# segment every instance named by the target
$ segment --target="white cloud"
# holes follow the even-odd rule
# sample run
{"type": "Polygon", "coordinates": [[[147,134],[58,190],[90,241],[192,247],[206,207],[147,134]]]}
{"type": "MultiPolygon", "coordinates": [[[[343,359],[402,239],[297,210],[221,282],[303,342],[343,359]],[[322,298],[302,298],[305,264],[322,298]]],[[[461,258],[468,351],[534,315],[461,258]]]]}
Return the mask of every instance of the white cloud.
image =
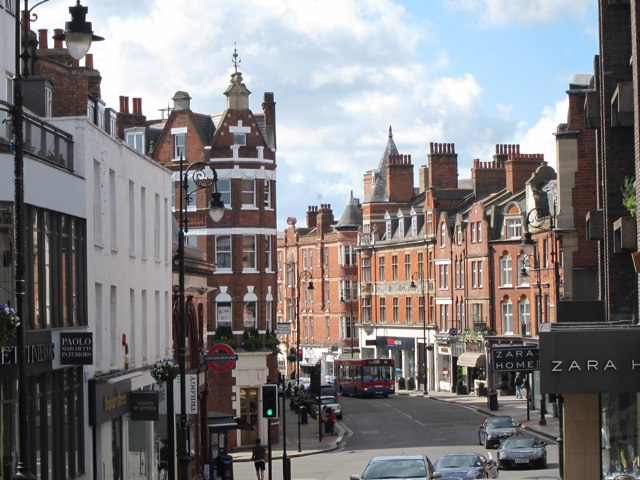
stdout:
{"type": "Polygon", "coordinates": [[[442,0],[445,7],[453,11],[465,11],[472,16],[474,24],[484,27],[502,27],[523,24],[539,24],[563,19],[569,17],[580,18],[584,16],[593,2],[589,0],[526,0],[522,1],[506,0],[442,0]]]}

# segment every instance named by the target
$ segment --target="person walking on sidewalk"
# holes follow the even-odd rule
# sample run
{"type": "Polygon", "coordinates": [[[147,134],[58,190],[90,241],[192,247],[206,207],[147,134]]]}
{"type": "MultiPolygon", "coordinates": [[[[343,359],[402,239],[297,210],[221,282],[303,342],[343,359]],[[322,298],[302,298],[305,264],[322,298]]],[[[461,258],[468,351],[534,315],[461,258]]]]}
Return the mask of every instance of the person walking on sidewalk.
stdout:
{"type": "Polygon", "coordinates": [[[523,375],[519,372],[516,374],[515,385],[515,397],[519,399],[523,398],[522,392],[524,381],[523,375]]]}
{"type": "Polygon", "coordinates": [[[328,412],[326,424],[326,431],[327,435],[334,435],[334,427],[336,420],[337,422],[337,417],[334,409],[328,407],[328,412]]]}
{"type": "Polygon", "coordinates": [[[266,451],[265,447],[261,443],[260,438],[256,438],[256,445],[253,447],[251,460],[253,460],[256,472],[257,480],[264,480],[264,477],[266,465],[266,451]]]}
{"type": "Polygon", "coordinates": [[[320,420],[318,420],[322,423],[322,427],[325,434],[329,433],[328,432],[328,412],[329,406],[325,406],[321,408],[320,415],[320,420]]]}

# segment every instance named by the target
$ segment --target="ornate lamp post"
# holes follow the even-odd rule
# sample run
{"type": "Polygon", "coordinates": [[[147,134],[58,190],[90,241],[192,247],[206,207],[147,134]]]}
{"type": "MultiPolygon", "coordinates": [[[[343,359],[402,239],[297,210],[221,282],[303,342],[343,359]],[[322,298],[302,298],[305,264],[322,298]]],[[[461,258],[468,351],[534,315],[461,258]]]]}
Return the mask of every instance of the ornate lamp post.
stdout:
{"type": "Polygon", "coordinates": [[[427,358],[426,329],[427,331],[426,322],[426,296],[424,275],[422,271],[420,271],[412,274],[410,287],[415,290],[417,286],[415,282],[416,280],[420,281],[422,300],[422,313],[421,317],[423,330],[422,366],[422,370],[424,377],[424,395],[428,395],[427,361],[426,356],[427,358]]]}
{"type": "Polygon", "coordinates": [[[179,209],[179,223],[177,257],[178,263],[178,303],[179,328],[178,337],[178,351],[180,371],[180,417],[178,437],[178,458],[179,462],[178,479],[183,480],[188,480],[188,465],[190,461],[190,455],[187,449],[186,381],[186,362],[187,358],[186,337],[186,319],[184,303],[185,291],[185,253],[184,249],[185,235],[188,231],[188,218],[186,210],[193,199],[192,195],[201,190],[213,187],[208,208],[209,214],[212,220],[217,223],[221,220],[224,214],[224,204],[221,199],[221,195],[217,190],[217,173],[210,162],[197,162],[190,164],[183,172],[184,162],[183,156],[181,155],[179,164],[180,181],[179,186],[180,190],[179,209]],[[191,177],[194,187],[189,191],[189,181],[191,177]],[[208,175],[207,170],[213,175],[208,175]]]}
{"type": "MultiPolygon", "coordinates": [[[[17,4],[15,14],[15,69],[13,81],[13,105],[10,110],[14,137],[13,142],[15,155],[14,174],[15,196],[14,200],[15,278],[16,312],[21,320],[16,328],[16,359],[18,374],[18,426],[19,432],[18,463],[14,479],[36,479],[30,468],[28,450],[30,445],[29,436],[29,428],[31,424],[29,420],[27,371],[27,361],[25,353],[25,331],[31,319],[26,313],[27,307],[33,300],[27,299],[25,254],[26,250],[26,210],[24,196],[24,108],[23,81],[30,73],[29,68],[33,55],[28,46],[29,24],[38,18],[33,12],[34,8],[50,0],[42,0],[29,9],[29,0],[24,0],[24,7],[21,12],[17,4]]],[[[93,41],[99,41],[104,39],[93,34],[90,22],[86,22],[87,7],[83,7],[78,0],[76,5],[69,8],[72,18],[70,22],[66,22],[64,33],[53,38],[66,41],[68,52],[74,59],[79,60],[87,53],[93,41]]]]}
{"type": "Polygon", "coordinates": [[[314,290],[314,286],[312,280],[312,272],[304,270],[298,274],[296,286],[296,358],[297,380],[298,410],[298,452],[301,452],[301,426],[300,383],[300,307],[301,281],[308,281],[307,290],[314,290]]]}
{"type": "MultiPolygon", "coordinates": [[[[557,246],[556,229],[556,201],[554,197],[552,212],[548,208],[536,207],[526,213],[524,218],[525,222],[525,233],[522,242],[523,248],[530,251],[533,250],[534,265],[537,265],[538,279],[538,286],[541,306],[543,302],[541,294],[541,284],[540,280],[541,270],[540,260],[536,254],[537,250],[537,241],[533,240],[529,227],[533,228],[535,233],[544,233],[548,234],[551,240],[551,249],[550,254],[553,267],[554,309],[554,319],[557,323],[558,317],[558,304],[560,300],[560,277],[559,266],[560,260],[557,246]]],[[[561,478],[563,473],[563,457],[562,444],[563,440],[562,411],[562,401],[561,396],[558,397],[559,423],[559,436],[557,440],[559,448],[559,468],[561,478]]],[[[546,425],[545,412],[546,407],[544,395],[541,395],[541,412],[540,425],[546,425]]],[[[528,260],[531,254],[530,252],[526,258],[528,260]]]]}

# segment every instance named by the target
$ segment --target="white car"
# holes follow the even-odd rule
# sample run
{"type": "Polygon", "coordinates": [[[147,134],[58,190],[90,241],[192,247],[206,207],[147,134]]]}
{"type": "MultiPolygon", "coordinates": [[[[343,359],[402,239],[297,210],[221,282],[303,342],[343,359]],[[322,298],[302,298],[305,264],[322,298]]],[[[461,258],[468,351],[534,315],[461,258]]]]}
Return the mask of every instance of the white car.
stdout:
{"type": "MultiPolygon", "coordinates": [[[[327,406],[335,410],[336,416],[338,420],[342,420],[342,412],[340,404],[335,396],[329,396],[325,395],[320,397],[321,404],[321,408],[325,408],[327,406]]],[[[318,411],[318,407],[317,396],[316,398],[316,402],[309,404],[310,413],[313,418],[317,418],[318,411]]]]}

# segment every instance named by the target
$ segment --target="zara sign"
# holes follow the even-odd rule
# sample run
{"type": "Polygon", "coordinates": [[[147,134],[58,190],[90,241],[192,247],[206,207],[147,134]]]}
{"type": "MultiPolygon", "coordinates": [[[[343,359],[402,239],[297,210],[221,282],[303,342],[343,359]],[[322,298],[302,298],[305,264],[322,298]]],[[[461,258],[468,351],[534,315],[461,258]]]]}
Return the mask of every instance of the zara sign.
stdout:
{"type": "Polygon", "coordinates": [[[635,325],[614,326],[616,325],[590,324],[589,327],[578,326],[540,332],[540,357],[541,393],[575,393],[636,392],[640,391],[640,328],[635,325]]]}

